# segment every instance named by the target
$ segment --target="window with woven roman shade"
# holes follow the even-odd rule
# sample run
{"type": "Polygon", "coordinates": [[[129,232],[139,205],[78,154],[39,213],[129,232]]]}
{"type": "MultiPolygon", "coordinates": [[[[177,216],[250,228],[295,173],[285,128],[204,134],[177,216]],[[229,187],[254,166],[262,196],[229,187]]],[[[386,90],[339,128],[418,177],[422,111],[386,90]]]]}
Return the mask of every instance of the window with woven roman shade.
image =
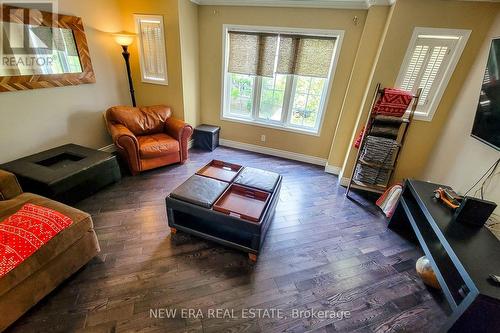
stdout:
{"type": "Polygon", "coordinates": [[[280,35],[280,46],[277,59],[278,63],[276,72],[280,74],[292,74],[313,77],[327,78],[333,55],[335,44],[335,38],[316,37],[306,36],[300,36],[280,35]]]}
{"type": "Polygon", "coordinates": [[[229,72],[239,74],[255,75],[272,77],[274,75],[276,51],[278,36],[253,33],[229,32],[229,43],[230,47],[229,56],[229,72]]]}
{"type": "Polygon", "coordinates": [[[237,29],[226,28],[225,37],[224,101],[223,114],[224,119],[250,122],[299,131],[318,133],[320,128],[327,95],[335,62],[338,56],[338,44],[343,32],[322,31],[316,35],[310,31],[303,34],[290,32],[291,29],[278,30],[254,27],[245,30],[239,25],[237,29]]]}
{"type": "Polygon", "coordinates": [[[134,15],[136,22],[136,29],[139,39],[139,50],[141,73],[143,82],[168,85],[168,80],[166,62],[166,58],[165,43],[163,23],[163,17],[156,15],[134,15]]]}
{"type": "Polygon", "coordinates": [[[314,77],[326,78],[329,72],[335,45],[335,38],[293,35],[271,34],[229,31],[229,62],[228,71],[231,73],[273,77],[275,73],[282,74],[290,74],[314,77]]]}

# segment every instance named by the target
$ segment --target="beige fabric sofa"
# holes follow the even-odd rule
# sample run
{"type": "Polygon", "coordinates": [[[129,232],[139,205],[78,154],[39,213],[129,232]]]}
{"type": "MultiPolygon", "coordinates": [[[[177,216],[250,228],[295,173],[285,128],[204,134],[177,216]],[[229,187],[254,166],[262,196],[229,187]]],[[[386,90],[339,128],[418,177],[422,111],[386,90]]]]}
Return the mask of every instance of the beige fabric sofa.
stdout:
{"type": "Polygon", "coordinates": [[[94,230],[92,220],[89,214],[63,204],[31,193],[23,193],[14,175],[10,173],[0,170],[0,222],[20,209],[23,204],[29,203],[53,209],[73,219],[72,225],[61,232],[18,266],[0,278],[0,333],[62,282],[83,266],[100,251],[98,240],[94,230]]]}

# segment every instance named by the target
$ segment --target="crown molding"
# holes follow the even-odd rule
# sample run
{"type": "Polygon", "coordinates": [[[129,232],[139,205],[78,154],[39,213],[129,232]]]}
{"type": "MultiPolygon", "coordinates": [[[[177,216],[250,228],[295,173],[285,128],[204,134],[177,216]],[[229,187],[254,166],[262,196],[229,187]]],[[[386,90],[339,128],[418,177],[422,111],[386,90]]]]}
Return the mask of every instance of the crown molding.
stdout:
{"type": "Polygon", "coordinates": [[[398,0],[369,0],[365,1],[367,2],[369,7],[374,6],[391,6],[398,0]]]}
{"type": "Polygon", "coordinates": [[[191,0],[191,2],[201,5],[235,6],[256,6],[279,7],[319,8],[348,9],[367,9],[373,6],[390,6],[395,3],[396,0],[254,0],[250,1],[246,0],[191,0]]]}

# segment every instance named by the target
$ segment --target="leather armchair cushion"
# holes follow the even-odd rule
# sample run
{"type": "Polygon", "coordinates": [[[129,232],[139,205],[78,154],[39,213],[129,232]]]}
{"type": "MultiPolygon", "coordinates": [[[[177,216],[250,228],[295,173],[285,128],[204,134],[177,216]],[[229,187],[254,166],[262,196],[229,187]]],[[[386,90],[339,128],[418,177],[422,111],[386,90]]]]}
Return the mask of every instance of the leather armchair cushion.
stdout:
{"type": "Polygon", "coordinates": [[[163,156],[171,153],[180,152],[180,146],[178,141],[166,134],[161,133],[145,136],[138,136],[137,138],[139,146],[139,151],[141,158],[154,158],[163,156]]]}
{"type": "Polygon", "coordinates": [[[164,132],[165,130],[165,123],[171,116],[171,108],[163,105],[157,105],[159,106],[140,107],[118,106],[112,107],[106,111],[106,117],[107,121],[114,125],[121,124],[130,130],[134,135],[139,136],[164,132]]]}

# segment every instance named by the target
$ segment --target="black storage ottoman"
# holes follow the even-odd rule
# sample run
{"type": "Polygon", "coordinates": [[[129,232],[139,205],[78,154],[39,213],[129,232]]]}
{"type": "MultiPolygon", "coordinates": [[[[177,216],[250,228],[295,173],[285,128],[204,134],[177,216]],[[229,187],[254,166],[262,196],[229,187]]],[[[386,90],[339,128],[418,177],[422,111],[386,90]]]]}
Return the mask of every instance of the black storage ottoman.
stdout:
{"type": "Polygon", "coordinates": [[[115,155],[105,152],[73,144],[67,144],[1,165],[0,168],[13,173],[17,176],[21,186],[24,191],[38,194],[68,204],[73,204],[91,195],[104,187],[121,179],[121,172],[115,155]]]}
{"type": "Polygon", "coordinates": [[[235,248],[249,253],[250,259],[255,260],[262,246],[268,229],[273,217],[279,198],[279,194],[281,187],[282,177],[278,174],[251,168],[243,168],[239,177],[230,183],[199,175],[194,175],[172,192],[166,199],[168,223],[174,233],[179,230],[235,248]],[[243,186],[254,189],[268,192],[269,199],[257,223],[234,214],[229,214],[219,211],[214,208],[230,190],[232,186],[243,186]],[[256,178],[262,180],[257,182],[256,178]]]}
{"type": "Polygon", "coordinates": [[[195,128],[193,136],[194,138],[194,146],[200,149],[212,151],[219,145],[219,139],[220,127],[203,124],[195,128]]]}

